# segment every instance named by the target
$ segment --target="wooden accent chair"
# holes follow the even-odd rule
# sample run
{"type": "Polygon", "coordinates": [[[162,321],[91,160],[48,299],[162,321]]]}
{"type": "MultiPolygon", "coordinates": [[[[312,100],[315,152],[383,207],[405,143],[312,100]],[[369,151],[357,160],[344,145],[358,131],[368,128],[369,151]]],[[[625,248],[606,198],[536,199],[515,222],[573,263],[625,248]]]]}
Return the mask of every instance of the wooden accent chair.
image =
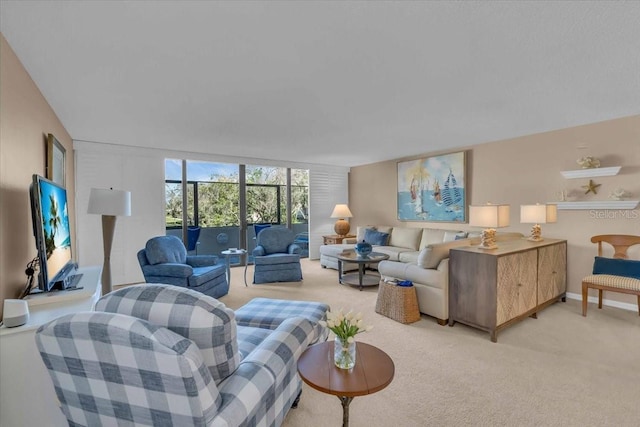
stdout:
{"type": "MultiPolygon", "coordinates": [[[[604,271],[599,274],[596,270],[593,274],[585,277],[582,282],[582,315],[586,316],[587,311],[588,293],[589,288],[598,289],[598,308],[602,309],[603,290],[637,295],[638,305],[638,313],[640,316],[640,277],[637,278],[614,274],[608,274],[604,271]]],[[[602,257],[602,242],[610,244],[614,249],[613,259],[628,259],[627,251],[629,247],[640,243],[640,236],[630,235],[596,235],[591,238],[591,243],[598,243],[598,257],[602,257]]]]}

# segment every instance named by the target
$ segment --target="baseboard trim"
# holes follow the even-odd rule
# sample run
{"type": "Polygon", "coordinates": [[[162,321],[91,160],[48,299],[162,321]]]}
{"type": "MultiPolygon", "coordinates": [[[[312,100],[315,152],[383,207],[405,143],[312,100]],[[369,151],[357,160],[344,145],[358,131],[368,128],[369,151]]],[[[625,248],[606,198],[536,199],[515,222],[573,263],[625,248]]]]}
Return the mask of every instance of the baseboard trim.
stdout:
{"type": "MultiPolygon", "coordinates": [[[[629,303],[620,302],[606,299],[603,298],[603,306],[609,306],[626,310],[633,311],[635,312],[637,310],[637,306],[635,304],[629,303]]],[[[582,301],[582,295],[580,294],[566,292],[566,297],[574,300],[582,301]]],[[[588,296],[588,302],[598,304],[598,296],[588,296]]]]}

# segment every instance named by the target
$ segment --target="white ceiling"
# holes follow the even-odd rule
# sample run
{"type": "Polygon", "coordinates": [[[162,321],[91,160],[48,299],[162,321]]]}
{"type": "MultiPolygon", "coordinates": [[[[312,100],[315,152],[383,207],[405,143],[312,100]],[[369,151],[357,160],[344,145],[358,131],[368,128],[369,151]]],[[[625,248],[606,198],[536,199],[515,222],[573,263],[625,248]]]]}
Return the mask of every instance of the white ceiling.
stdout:
{"type": "Polygon", "coordinates": [[[351,166],[547,131],[640,113],[640,2],[302,2],[188,2],[0,1],[1,30],[73,139],[268,159],[351,166]]]}

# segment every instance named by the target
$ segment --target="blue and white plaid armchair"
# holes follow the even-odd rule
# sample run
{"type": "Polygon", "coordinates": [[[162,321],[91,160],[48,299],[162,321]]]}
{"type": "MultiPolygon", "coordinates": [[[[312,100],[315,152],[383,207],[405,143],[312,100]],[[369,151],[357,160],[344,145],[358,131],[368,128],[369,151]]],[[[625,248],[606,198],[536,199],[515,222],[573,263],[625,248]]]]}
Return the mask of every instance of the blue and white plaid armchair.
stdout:
{"type": "Polygon", "coordinates": [[[246,426],[253,425],[280,426],[289,410],[297,401],[301,390],[301,381],[297,373],[297,361],[314,334],[312,323],[301,317],[288,318],[273,330],[237,325],[232,311],[219,301],[195,291],[168,285],[147,284],[124,288],[104,296],[98,301],[95,312],[84,312],[64,316],[40,327],[36,334],[37,346],[51,377],[64,414],[72,426],[117,425],[190,426],[246,426]]]}

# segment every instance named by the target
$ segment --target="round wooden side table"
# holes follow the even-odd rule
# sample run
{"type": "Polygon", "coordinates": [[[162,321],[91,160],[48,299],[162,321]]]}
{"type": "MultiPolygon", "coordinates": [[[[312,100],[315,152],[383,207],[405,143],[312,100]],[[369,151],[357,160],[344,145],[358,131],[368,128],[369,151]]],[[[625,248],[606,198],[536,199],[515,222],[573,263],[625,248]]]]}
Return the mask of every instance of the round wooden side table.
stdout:
{"type": "Polygon", "coordinates": [[[337,368],[334,363],[334,341],[328,341],[308,347],[298,360],[298,371],[304,382],[313,388],[321,392],[337,396],[341,401],[343,409],[343,427],[349,427],[349,405],[354,397],[361,396],[374,393],[383,389],[391,382],[394,376],[395,368],[393,361],[385,352],[371,345],[359,342],[356,343],[356,362],[354,367],[348,370],[337,368]]]}

